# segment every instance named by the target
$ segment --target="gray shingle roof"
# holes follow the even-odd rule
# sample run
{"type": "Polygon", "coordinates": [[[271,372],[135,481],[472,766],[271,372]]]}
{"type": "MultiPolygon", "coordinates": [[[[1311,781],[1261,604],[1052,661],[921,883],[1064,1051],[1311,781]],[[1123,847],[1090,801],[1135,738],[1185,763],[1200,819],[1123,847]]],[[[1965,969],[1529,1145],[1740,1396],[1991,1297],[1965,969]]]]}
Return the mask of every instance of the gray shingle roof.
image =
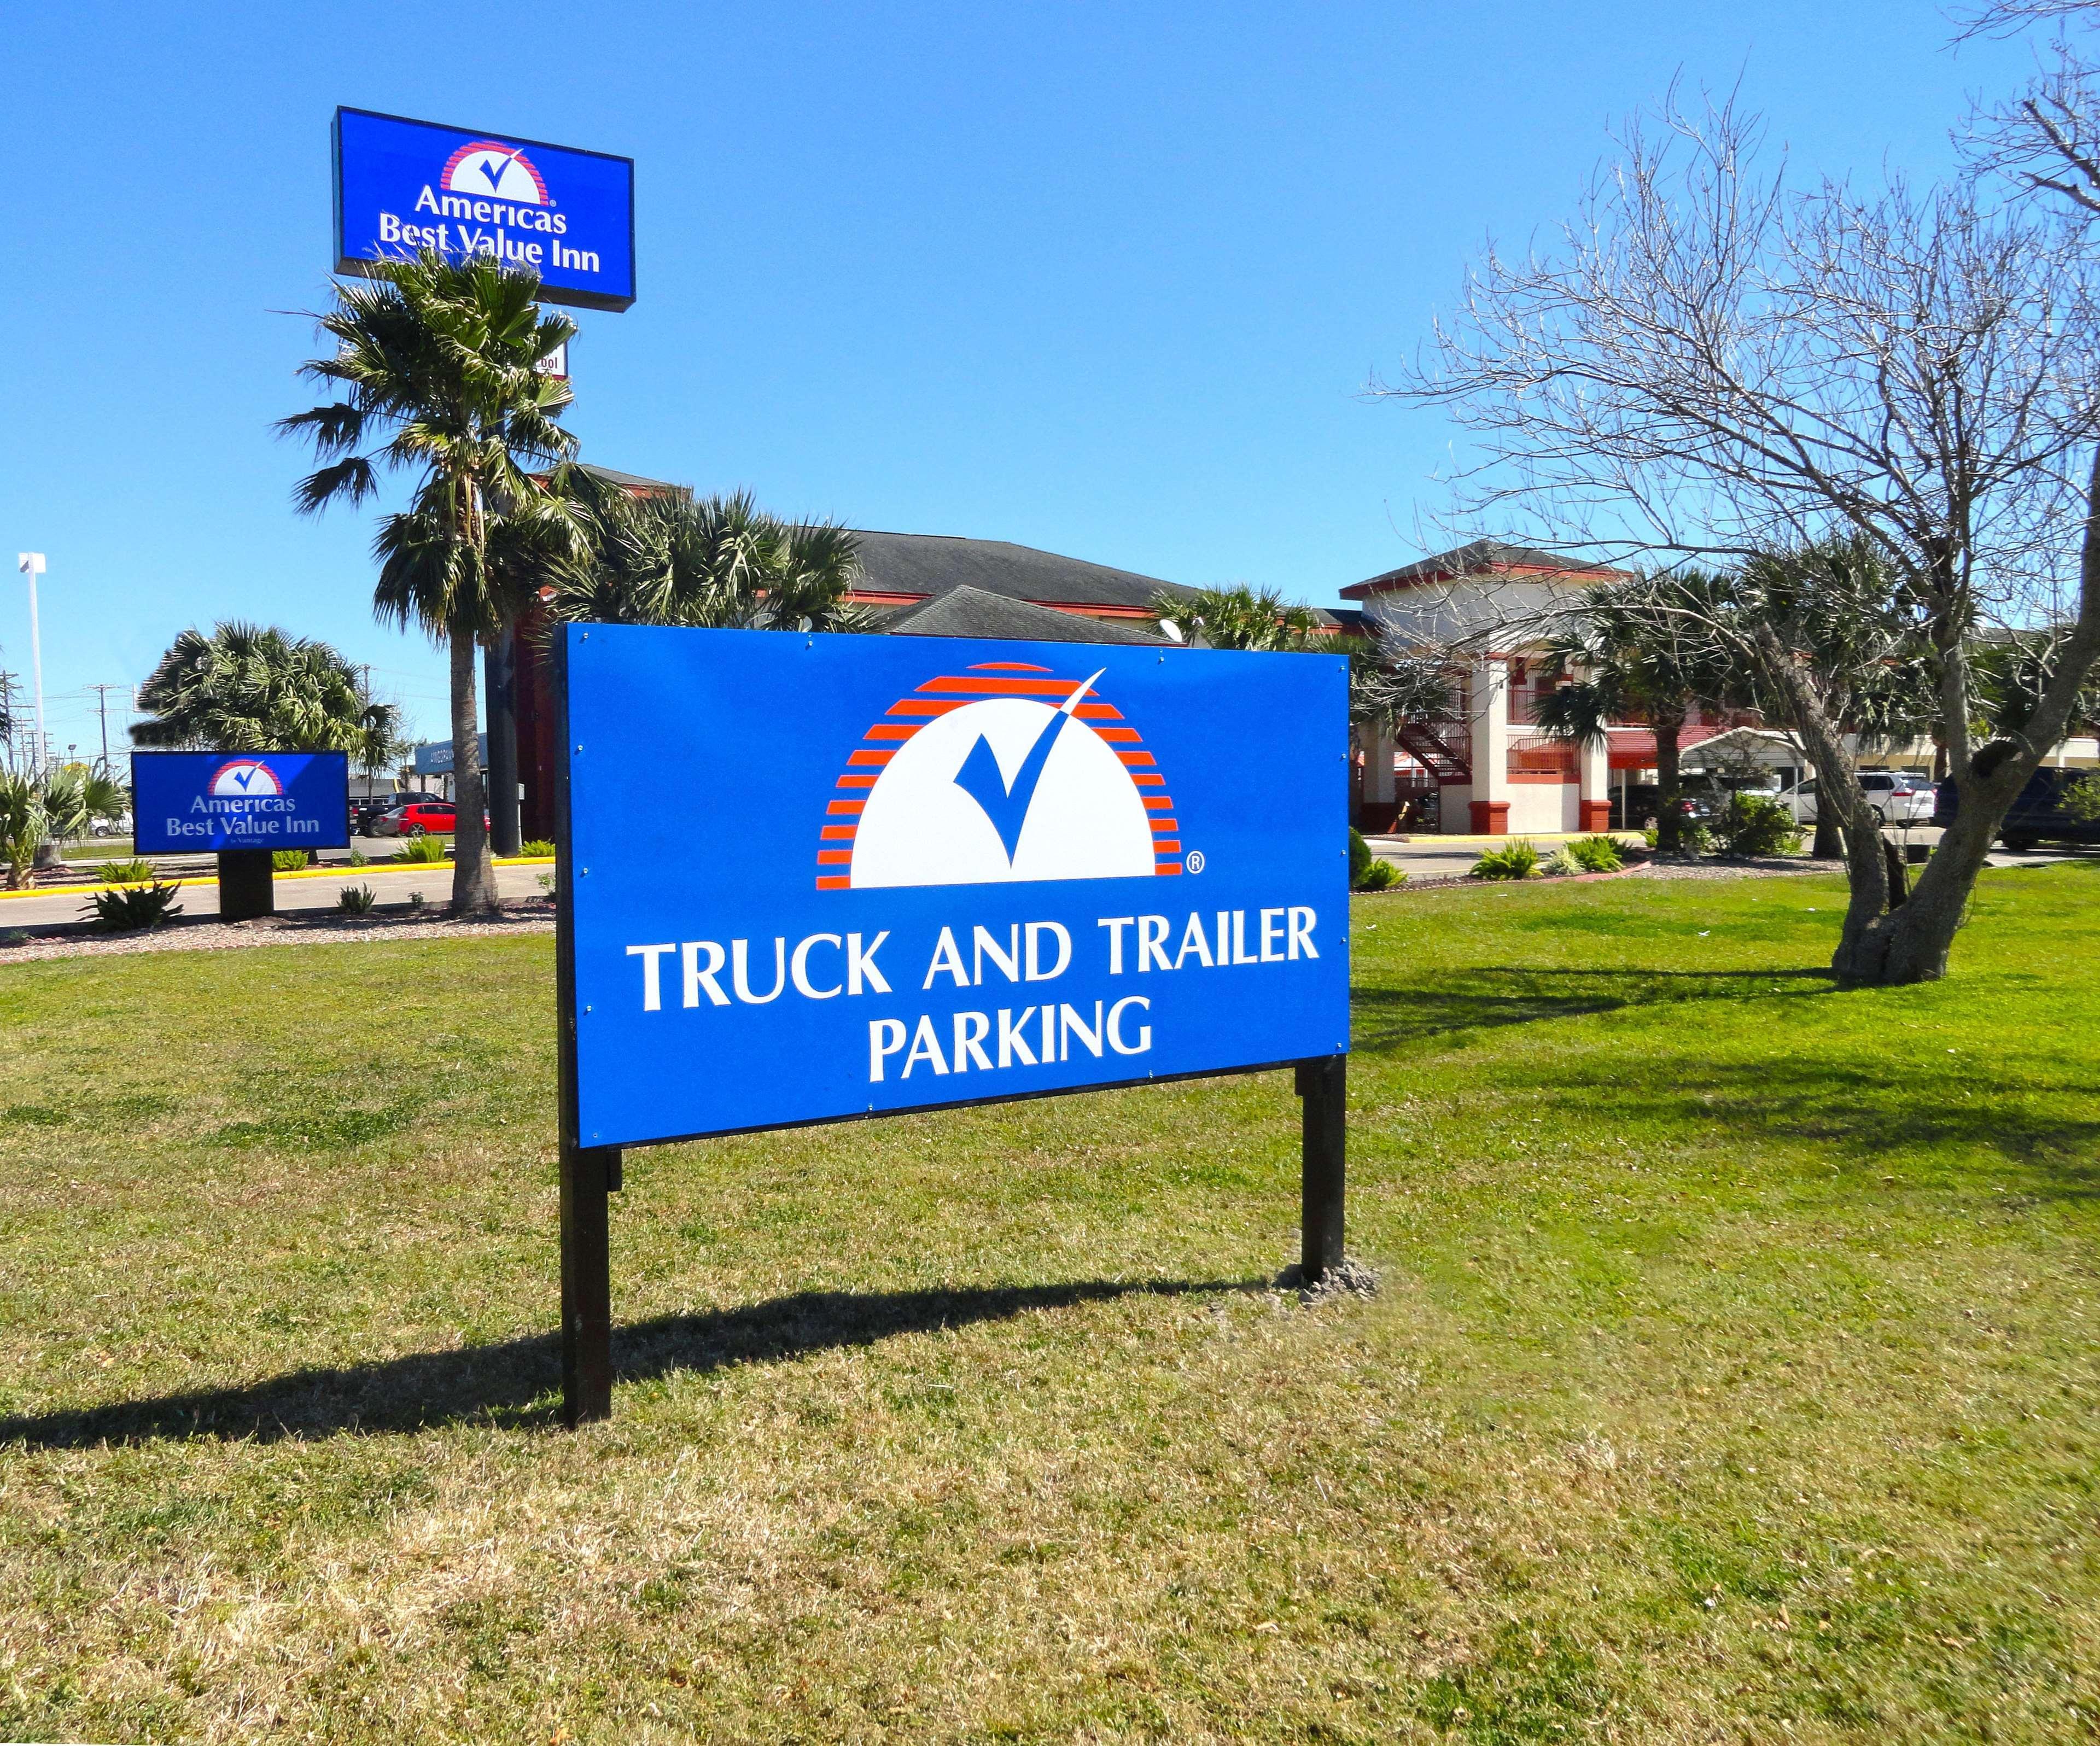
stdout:
{"type": "Polygon", "coordinates": [[[1019,640],[1167,646],[1171,640],[1123,624],[1097,619],[992,593],[968,584],[953,587],[933,599],[896,613],[880,627],[886,633],[905,635],[964,637],[1019,640]]]}
{"type": "Polygon", "coordinates": [[[1458,577],[1509,569],[1539,570],[1602,577],[1618,574],[1608,567],[1589,560],[1483,538],[1372,577],[1339,591],[1345,598],[1359,598],[1374,590],[1445,577],[1458,577]]]}
{"type": "Polygon", "coordinates": [[[1155,578],[1005,542],[959,537],[855,530],[867,588],[870,592],[939,597],[962,585],[1015,601],[1144,608],[1160,592],[1186,596],[1195,591],[1155,578]]]}

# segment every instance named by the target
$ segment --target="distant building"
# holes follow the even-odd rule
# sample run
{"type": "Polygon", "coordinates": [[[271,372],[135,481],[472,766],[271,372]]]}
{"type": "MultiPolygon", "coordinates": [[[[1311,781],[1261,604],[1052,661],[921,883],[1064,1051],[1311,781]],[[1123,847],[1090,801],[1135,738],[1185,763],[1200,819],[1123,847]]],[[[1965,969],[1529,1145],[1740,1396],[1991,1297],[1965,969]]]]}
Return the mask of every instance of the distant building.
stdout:
{"type": "MultiPolygon", "coordinates": [[[[1364,630],[1388,628],[1403,637],[1438,646],[1486,635],[1456,676],[1456,725],[1405,724],[1395,736],[1360,729],[1360,815],[1366,829],[1390,829],[1396,815],[1435,796],[1436,828],[1445,834],[1519,835],[1599,831],[1631,819],[1624,798],[1630,786],[1652,778],[1656,755],[1652,729],[1635,721],[1611,725],[1606,746],[1577,746],[1551,739],[1533,727],[1538,697],[1555,684],[1543,674],[1541,651],[1516,631],[1498,645],[1496,628],[1533,621],[1573,591],[1625,578],[1623,572],[1547,551],[1484,539],[1376,575],[1340,590],[1343,598],[1360,602],[1364,630]]],[[[1740,713],[1696,708],[1679,741],[1685,750],[1744,718],[1740,713]]]]}
{"type": "MultiPolygon", "coordinates": [[[[1197,590],[1155,577],[1003,541],[877,531],[855,531],[864,578],[849,598],[882,615],[881,631],[892,634],[1167,645],[1150,604],[1160,594],[1189,597],[1197,590]]],[[[523,838],[552,839],[554,746],[551,692],[536,624],[520,624],[518,674],[515,689],[523,838]]],[[[597,477],[641,496],[681,492],[685,487],[594,467],[597,477]]]]}

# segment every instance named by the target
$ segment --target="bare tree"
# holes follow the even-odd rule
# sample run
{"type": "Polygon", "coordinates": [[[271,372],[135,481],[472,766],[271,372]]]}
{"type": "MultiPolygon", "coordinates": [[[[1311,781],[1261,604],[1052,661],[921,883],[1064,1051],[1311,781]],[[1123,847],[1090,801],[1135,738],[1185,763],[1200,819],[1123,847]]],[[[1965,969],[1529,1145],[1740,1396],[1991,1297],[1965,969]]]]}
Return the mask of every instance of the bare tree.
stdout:
{"type": "Polygon", "coordinates": [[[2100,650],[2100,526],[2092,519],[2100,390],[2086,253],[2075,227],[2046,212],[1992,210],[1974,179],[1921,192],[1900,183],[1868,197],[1829,182],[1798,191],[1762,152],[1761,127],[1730,103],[1688,108],[1671,95],[1652,124],[1632,127],[1551,245],[1514,258],[1491,248],[1419,364],[1387,392],[1451,408],[1483,451],[1459,485],[1468,520],[1498,519],[1544,543],[1573,534],[1594,551],[1740,558],[1851,536],[1878,556],[1889,590],[1873,606],[1928,655],[1961,815],[1908,902],[1895,908],[1877,824],[1813,669],[1814,651],[1780,622],[1736,615],[1709,626],[1785,705],[1845,827],[1851,896],[1833,968],[1848,983],[1900,982],[1940,977],[1967,897],[2006,809],[2066,725],[2080,684],[2100,650]],[[2045,619],[2066,625],[2057,670],[2023,729],[1972,747],[1969,640],[1982,626],[2045,619]]]}

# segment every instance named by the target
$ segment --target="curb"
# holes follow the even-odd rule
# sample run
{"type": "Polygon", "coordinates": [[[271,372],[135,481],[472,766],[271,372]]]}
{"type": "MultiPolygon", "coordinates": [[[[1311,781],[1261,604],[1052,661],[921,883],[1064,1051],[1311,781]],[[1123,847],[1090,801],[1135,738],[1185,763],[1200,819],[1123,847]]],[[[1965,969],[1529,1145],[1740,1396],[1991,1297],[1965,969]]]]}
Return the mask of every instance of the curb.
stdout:
{"type": "Polygon", "coordinates": [[[1415,847],[1444,845],[1459,847],[1482,844],[1503,844],[1517,840],[1561,844],[1600,835],[1616,838],[1639,836],[1639,831],[1621,829],[1603,831],[1509,832],[1499,836],[1466,834],[1448,836],[1437,833],[1364,835],[1366,844],[1404,844],[1415,847]]]}
{"type": "MultiPolygon", "coordinates": [[[[383,873],[422,873],[449,871],[453,863],[449,860],[404,865],[390,862],[369,863],[363,866],[311,868],[274,873],[273,881],[326,878],[355,879],[383,873]]],[[[92,894],[117,888],[98,881],[90,884],[36,886],[17,890],[0,891],[0,901],[92,894]]],[[[557,858],[549,857],[496,858],[493,864],[499,867],[553,866],[557,858]]],[[[217,884],[216,874],[158,881],[182,888],[217,884]]]]}

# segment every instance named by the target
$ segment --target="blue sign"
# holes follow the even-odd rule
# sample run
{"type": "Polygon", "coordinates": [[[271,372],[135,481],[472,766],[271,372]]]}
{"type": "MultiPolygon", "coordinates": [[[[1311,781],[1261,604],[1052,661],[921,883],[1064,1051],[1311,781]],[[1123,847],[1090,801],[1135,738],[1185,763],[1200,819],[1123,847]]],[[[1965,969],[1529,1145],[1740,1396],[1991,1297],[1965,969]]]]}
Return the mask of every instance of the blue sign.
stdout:
{"type": "Polygon", "coordinates": [[[348,759],[345,752],[135,752],[131,755],[136,848],[140,853],[342,847],[348,845],[348,759]]]}
{"type": "Polygon", "coordinates": [[[1343,658],[1091,645],[574,625],[565,627],[570,829],[566,922],[572,962],[578,1144],[620,1145],[1282,1063],[1348,1048],[1347,662],[1343,658]]]}
{"type": "MultiPolygon", "coordinates": [[[[412,768],[418,775],[450,774],[454,769],[453,743],[448,741],[417,744],[413,749],[412,768]]],[[[485,773],[488,767],[488,739],[485,731],[477,736],[481,766],[485,773]]]]}
{"type": "Polygon", "coordinates": [[[545,301],[624,311],[634,302],[633,165],[630,159],[346,108],[338,108],[335,121],[335,248],[337,271],[358,272],[372,260],[408,256],[426,248],[453,257],[479,254],[539,274],[545,301]]]}

